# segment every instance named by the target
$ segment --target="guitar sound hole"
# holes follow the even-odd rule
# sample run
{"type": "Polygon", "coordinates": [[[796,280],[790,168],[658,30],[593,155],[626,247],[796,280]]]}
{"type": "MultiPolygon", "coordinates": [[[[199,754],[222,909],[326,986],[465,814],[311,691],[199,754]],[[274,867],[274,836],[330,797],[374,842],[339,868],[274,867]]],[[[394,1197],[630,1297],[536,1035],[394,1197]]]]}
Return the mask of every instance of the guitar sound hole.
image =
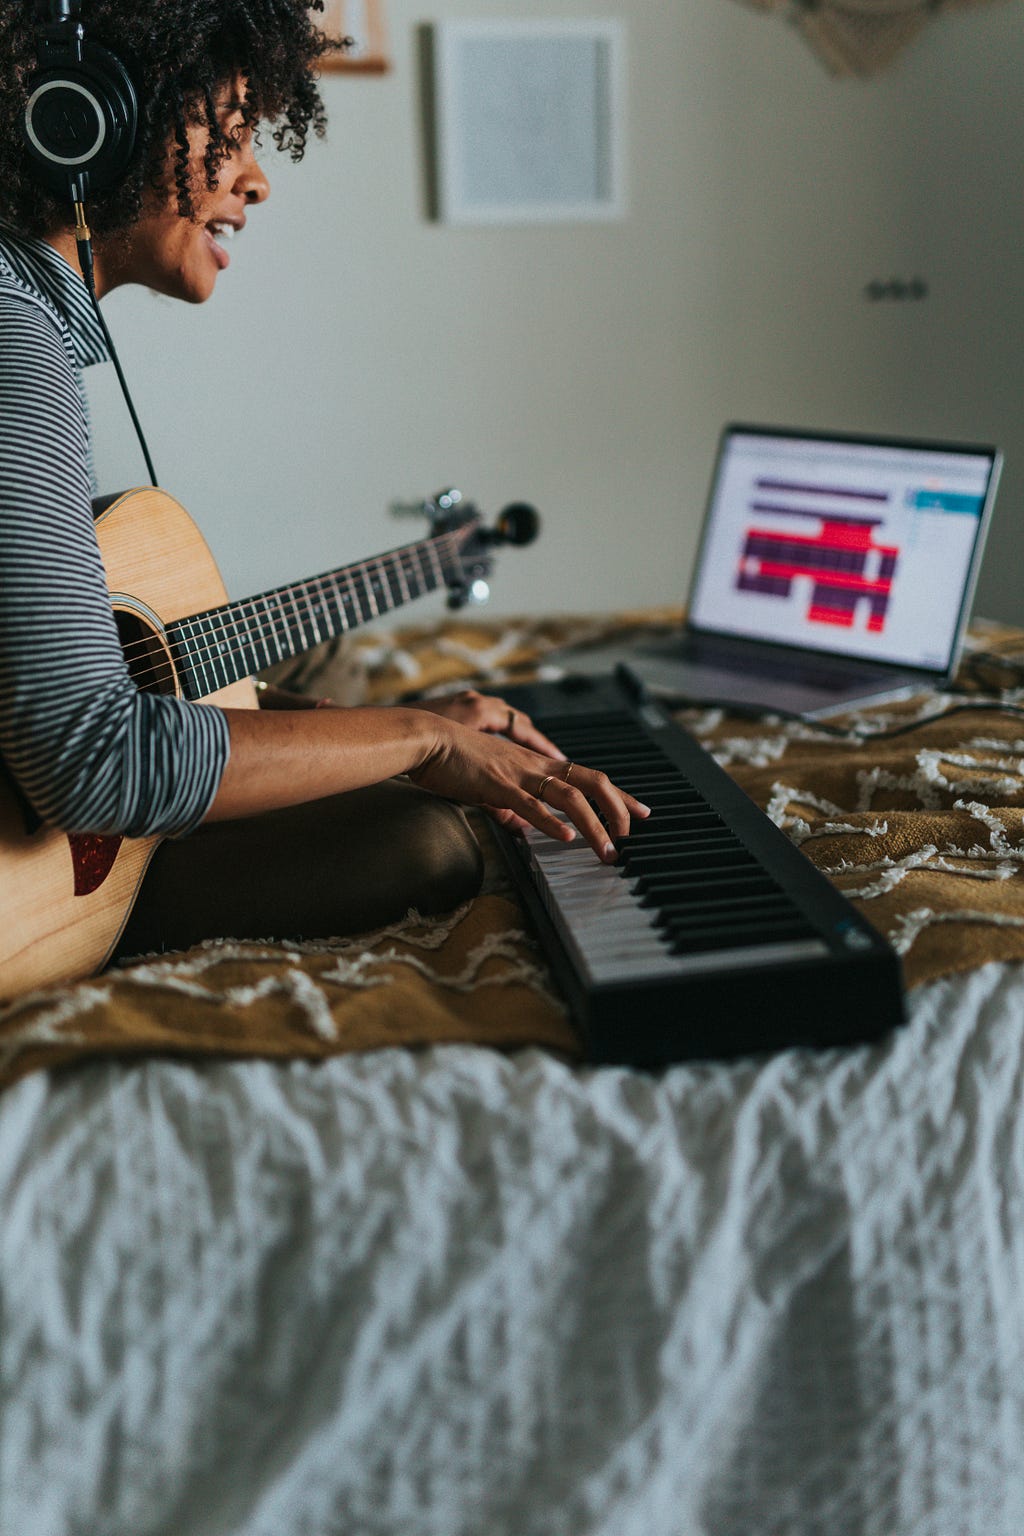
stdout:
{"type": "Polygon", "coordinates": [[[136,613],[121,609],[115,609],[115,619],[130,674],[140,690],[171,694],[176,692],[174,669],[164,644],[154,627],[136,613]]]}

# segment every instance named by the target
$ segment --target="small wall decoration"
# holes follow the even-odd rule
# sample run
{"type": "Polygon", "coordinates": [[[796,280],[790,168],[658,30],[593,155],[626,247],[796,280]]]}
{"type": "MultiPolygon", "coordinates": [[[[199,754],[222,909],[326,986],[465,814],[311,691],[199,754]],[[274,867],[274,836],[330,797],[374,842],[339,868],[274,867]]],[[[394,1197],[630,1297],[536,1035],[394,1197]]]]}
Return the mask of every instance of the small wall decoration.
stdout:
{"type": "Polygon", "coordinates": [[[325,0],[323,12],[315,13],[314,20],[331,39],[351,38],[354,44],[347,49],[325,55],[318,66],[322,72],[385,72],[390,66],[382,0],[325,0]]]}
{"type": "Polygon", "coordinates": [[[450,20],[437,24],[433,36],[437,212],[442,221],[455,225],[614,219],[623,216],[624,27],[615,20],[450,20]]]}
{"type": "Polygon", "coordinates": [[[742,0],[754,8],[779,14],[796,26],[832,73],[838,76],[867,76],[877,73],[890,65],[895,59],[940,12],[953,8],[975,7],[990,0],[814,0],[813,4],[806,0],[742,0]]]}

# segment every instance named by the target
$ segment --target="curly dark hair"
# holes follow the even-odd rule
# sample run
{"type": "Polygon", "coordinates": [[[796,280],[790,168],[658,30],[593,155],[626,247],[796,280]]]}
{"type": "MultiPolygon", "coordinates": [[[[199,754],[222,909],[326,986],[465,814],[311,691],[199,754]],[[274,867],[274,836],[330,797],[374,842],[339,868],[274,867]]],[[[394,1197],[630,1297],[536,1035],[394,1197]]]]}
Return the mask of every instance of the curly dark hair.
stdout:
{"type": "MultiPolygon", "coordinates": [[[[147,189],[176,193],[179,212],[186,218],[195,218],[190,177],[188,128],[202,122],[210,129],[204,170],[210,189],[233,144],[217,122],[216,98],[225,85],[242,76],[246,84],[241,129],[258,132],[260,122],[274,123],[273,140],[296,161],[302,158],[310,128],[322,138],[327,119],[317,86],[316,63],[322,54],[338,45],[328,41],[311,12],[323,10],[323,0],[84,0],[82,19],[87,38],[119,56],[133,79],[139,102],[139,137],[127,172],[118,185],[89,197],[89,222],[100,235],[128,229],[139,219],[147,189]]],[[[24,147],[21,126],[28,94],[25,84],[36,69],[40,27],[47,14],[46,4],[0,0],[0,214],[27,235],[46,235],[69,223],[69,205],[40,186],[24,147]]]]}

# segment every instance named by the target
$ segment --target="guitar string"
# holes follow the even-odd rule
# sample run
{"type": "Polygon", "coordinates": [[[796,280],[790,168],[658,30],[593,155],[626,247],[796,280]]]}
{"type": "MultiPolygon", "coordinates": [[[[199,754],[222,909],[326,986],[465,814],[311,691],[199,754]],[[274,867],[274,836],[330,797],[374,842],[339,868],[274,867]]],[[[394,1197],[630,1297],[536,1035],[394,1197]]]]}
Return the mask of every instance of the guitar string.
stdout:
{"type": "MultiPolygon", "coordinates": [[[[350,601],[360,615],[359,622],[370,622],[362,615],[361,606],[366,599],[354,591],[353,575],[362,572],[365,579],[371,575],[370,567],[392,562],[391,576],[399,572],[420,582],[426,571],[418,552],[434,546],[446,546],[439,552],[445,556],[452,555],[460,530],[453,530],[434,539],[403,547],[398,550],[306,579],[293,585],[275,589],[222,605],[214,609],[168,621],[165,629],[196,623],[208,624],[218,616],[275,600],[280,616],[285,618],[285,634],[289,630],[282,600],[289,602],[293,608],[297,598],[308,600],[311,595],[322,594],[328,602],[326,590],[320,583],[332,582],[339,594],[342,590],[339,581],[346,583],[350,590],[349,597],[341,602],[350,601]],[[421,568],[418,577],[401,559],[415,551],[421,568]]],[[[126,657],[135,649],[143,651],[152,643],[152,635],[139,640],[127,642],[122,648],[126,657]]],[[[267,629],[264,622],[261,626],[261,633],[281,634],[280,628],[267,629]]],[[[388,604],[389,611],[404,604],[405,599],[388,604]]],[[[230,622],[235,626],[249,621],[240,616],[230,622]]],[[[227,633],[228,627],[226,623],[220,632],[227,633]]]]}
{"type": "MultiPolygon", "coordinates": [[[[299,643],[281,646],[281,653],[272,660],[303,652],[339,633],[351,631],[403,605],[405,598],[396,602],[392,593],[390,602],[381,588],[377,593],[383,605],[377,614],[365,611],[366,598],[354,591],[346,598],[339,596],[337,618],[332,612],[333,602],[324,592],[319,617],[326,620],[332,632],[318,640],[309,631],[314,617],[304,617],[298,607],[304,594],[296,586],[290,615],[279,601],[274,622],[268,627],[264,624],[256,638],[249,627],[252,616],[241,615],[200,636],[209,643],[204,646],[195,644],[196,636],[182,637],[188,646],[184,663],[199,681],[209,686],[213,672],[211,693],[228,684],[215,677],[215,667],[243,656],[258,670],[268,662],[260,662],[259,647],[276,652],[280,641],[299,643]],[[200,670],[207,675],[199,678],[200,670]]],[[[133,678],[137,685],[144,686],[167,672],[172,662],[161,648],[155,664],[134,671],[133,678]]],[[[154,644],[161,647],[161,641],[156,635],[129,643],[123,651],[149,653],[154,644]]],[[[434,590],[449,583],[441,570],[432,586],[423,590],[434,590]]],[[[306,602],[311,590],[304,584],[306,602]]],[[[191,620],[185,619],[174,624],[188,624],[191,620]]],[[[422,571],[417,581],[422,582],[425,575],[422,571]]]]}
{"type": "MultiPolygon", "coordinates": [[[[296,634],[296,626],[282,610],[280,616],[284,625],[275,624],[269,629],[263,627],[260,638],[254,638],[247,628],[243,630],[239,626],[249,622],[242,616],[224,625],[220,632],[228,641],[242,639],[243,644],[222,648],[224,641],[218,641],[204,649],[196,647],[189,651],[188,662],[194,670],[201,667],[205,671],[210,670],[218,661],[226,662],[250,652],[255,660],[255,649],[266,640],[273,641],[282,637],[289,638],[296,634]]],[[[147,668],[140,669],[132,675],[137,685],[144,685],[166,673],[171,664],[165,654],[161,654],[159,662],[147,668]]],[[[130,662],[129,651],[145,652],[154,644],[161,645],[159,637],[152,635],[141,640],[130,642],[122,648],[126,657],[130,662]]],[[[350,599],[356,609],[358,616],[355,623],[343,626],[340,632],[359,627],[378,615],[366,616],[361,609],[364,599],[354,593],[350,599]]],[[[313,584],[318,580],[340,575],[340,571],[323,578],[315,578],[280,591],[299,596],[304,588],[308,597],[309,590],[316,590],[313,584]]],[[[299,630],[308,643],[299,646],[298,651],[309,650],[316,642],[305,635],[304,626],[311,621],[303,619],[296,609],[296,616],[299,630]]],[[[454,542],[455,534],[438,535],[437,544],[454,542]]],[[[244,600],[238,604],[228,604],[227,608],[240,608],[261,599],[255,598],[244,600]]],[[[399,603],[392,601],[388,604],[385,597],[387,613],[404,604],[405,598],[399,603]]],[[[190,623],[192,619],[173,620],[171,626],[190,623]]],[[[215,692],[228,684],[218,682],[210,692],[215,692]]],[[[277,592],[259,595],[263,597],[277,597],[277,592]]],[[[342,612],[347,611],[343,598],[339,606],[342,612]]],[[[327,606],[327,613],[330,617],[329,600],[324,593],[327,606]]],[[[438,586],[447,580],[442,572],[438,586]]],[[[361,564],[381,563],[385,557],[381,557],[381,561],[369,561],[361,564]]],[[[344,568],[355,571],[359,567],[344,568]]],[[[214,614],[226,610],[213,610],[214,614]]],[[[204,621],[208,621],[210,615],[206,615],[204,621]]],[[[421,567],[421,581],[424,574],[421,567]]],[[[407,550],[416,546],[406,546],[407,550]]],[[[212,632],[206,638],[212,638],[212,632]]]]}

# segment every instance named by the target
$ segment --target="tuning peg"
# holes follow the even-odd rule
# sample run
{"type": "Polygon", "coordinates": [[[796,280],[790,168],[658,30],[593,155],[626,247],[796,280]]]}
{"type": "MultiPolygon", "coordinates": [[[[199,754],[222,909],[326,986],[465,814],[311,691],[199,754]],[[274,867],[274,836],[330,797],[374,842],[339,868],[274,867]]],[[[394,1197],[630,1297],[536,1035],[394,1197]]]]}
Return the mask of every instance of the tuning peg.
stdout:
{"type": "Polygon", "coordinates": [[[437,493],[433,496],[414,502],[395,500],[389,503],[389,515],[402,517],[409,516],[424,516],[431,520],[435,520],[448,514],[463,501],[463,493],[455,487],[450,487],[437,493]]]}
{"type": "Polygon", "coordinates": [[[447,605],[450,609],[459,610],[468,604],[479,605],[487,602],[490,597],[490,586],[484,579],[477,577],[468,584],[460,584],[452,588],[447,599],[447,605]]]}

